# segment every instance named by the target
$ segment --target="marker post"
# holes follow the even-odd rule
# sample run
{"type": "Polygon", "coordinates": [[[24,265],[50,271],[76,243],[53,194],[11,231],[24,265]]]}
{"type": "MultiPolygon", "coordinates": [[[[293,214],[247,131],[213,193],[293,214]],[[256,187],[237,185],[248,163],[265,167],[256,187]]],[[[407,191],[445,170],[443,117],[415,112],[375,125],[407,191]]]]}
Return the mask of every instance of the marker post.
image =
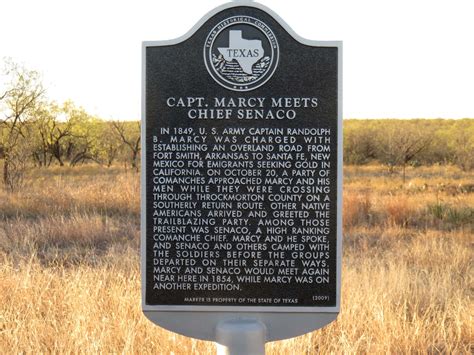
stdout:
{"type": "Polygon", "coordinates": [[[216,328],[216,333],[217,351],[218,355],[265,355],[265,348],[266,328],[264,324],[255,319],[233,319],[220,322],[216,328]]]}

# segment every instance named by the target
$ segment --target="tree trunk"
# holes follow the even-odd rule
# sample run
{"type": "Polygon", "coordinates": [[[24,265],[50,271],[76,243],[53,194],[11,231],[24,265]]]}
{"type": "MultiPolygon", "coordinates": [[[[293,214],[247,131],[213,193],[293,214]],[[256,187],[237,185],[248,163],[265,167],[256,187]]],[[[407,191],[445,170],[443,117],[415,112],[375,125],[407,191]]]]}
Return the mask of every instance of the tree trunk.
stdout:
{"type": "Polygon", "coordinates": [[[138,171],[137,159],[138,155],[138,151],[133,151],[132,158],[132,168],[136,171],[138,171]]]}
{"type": "Polygon", "coordinates": [[[403,163],[403,185],[405,185],[406,179],[406,163],[403,163]]]}
{"type": "Polygon", "coordinates": [[[9,173],[9,162],[8,155],[5,155],[3,170],[3,180],[4,186],[6,186],[8,185],[9,173]]]}
{"type": "Polygon", "coordinates": [[[43,166],[46,167],[47,165],[47,149],[43,147],[42,155],[43,157],[43,166]]]}

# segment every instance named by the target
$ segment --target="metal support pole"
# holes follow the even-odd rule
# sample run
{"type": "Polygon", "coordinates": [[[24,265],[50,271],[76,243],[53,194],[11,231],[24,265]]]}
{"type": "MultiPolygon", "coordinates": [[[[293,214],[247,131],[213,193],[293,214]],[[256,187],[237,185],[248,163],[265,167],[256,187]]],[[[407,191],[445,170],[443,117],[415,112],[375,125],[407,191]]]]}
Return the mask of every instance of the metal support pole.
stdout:
{"type": "Polygon", "coordinates": [[[265,348],[266,328],[264,324],[257,320],[253,319],[233,319],[219,322],[216,329],[217,355],[265,355],[265,348]]]}

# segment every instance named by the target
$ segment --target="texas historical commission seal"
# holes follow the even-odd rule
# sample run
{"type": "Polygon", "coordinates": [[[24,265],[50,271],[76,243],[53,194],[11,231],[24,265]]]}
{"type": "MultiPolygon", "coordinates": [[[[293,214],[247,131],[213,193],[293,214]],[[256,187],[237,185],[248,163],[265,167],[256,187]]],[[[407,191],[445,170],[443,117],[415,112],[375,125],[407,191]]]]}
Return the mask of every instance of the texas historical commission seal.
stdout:
{"type": "Polygon", "coordinates": [[[248,91],[258,88],[268,81],[276,70],[279,58],[279,49],[277,40],[272,30],[260,20],[249,16],[235,16],[226,19],[217,24],[210,32],[205,42],[204,51],[204,59],[208,72],[215,81],[225,88],[236,91],[248,91]]]}

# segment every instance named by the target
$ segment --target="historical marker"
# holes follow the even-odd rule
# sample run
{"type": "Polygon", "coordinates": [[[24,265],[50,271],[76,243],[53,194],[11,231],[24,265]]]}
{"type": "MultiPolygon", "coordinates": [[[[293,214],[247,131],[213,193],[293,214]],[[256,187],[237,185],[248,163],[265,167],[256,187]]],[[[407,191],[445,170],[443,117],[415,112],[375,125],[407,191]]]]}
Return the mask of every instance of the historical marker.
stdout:
{"type": "Polygon", "coordinates": [[[334,320],[339,311],[341,272],[342,114],[341,109],[342,47],[340,42],[318,42],[301,39],[275,14],[259,4],[234,2],[216,9],[209,14],[187,35],[174,41],[145,42],[143,48],[142,255],[143,309],[147,317],[165,328],[196,338],[214,340],[237,318],[263,324],[266,341],[292,337],[316,329],[334,320]]]}

